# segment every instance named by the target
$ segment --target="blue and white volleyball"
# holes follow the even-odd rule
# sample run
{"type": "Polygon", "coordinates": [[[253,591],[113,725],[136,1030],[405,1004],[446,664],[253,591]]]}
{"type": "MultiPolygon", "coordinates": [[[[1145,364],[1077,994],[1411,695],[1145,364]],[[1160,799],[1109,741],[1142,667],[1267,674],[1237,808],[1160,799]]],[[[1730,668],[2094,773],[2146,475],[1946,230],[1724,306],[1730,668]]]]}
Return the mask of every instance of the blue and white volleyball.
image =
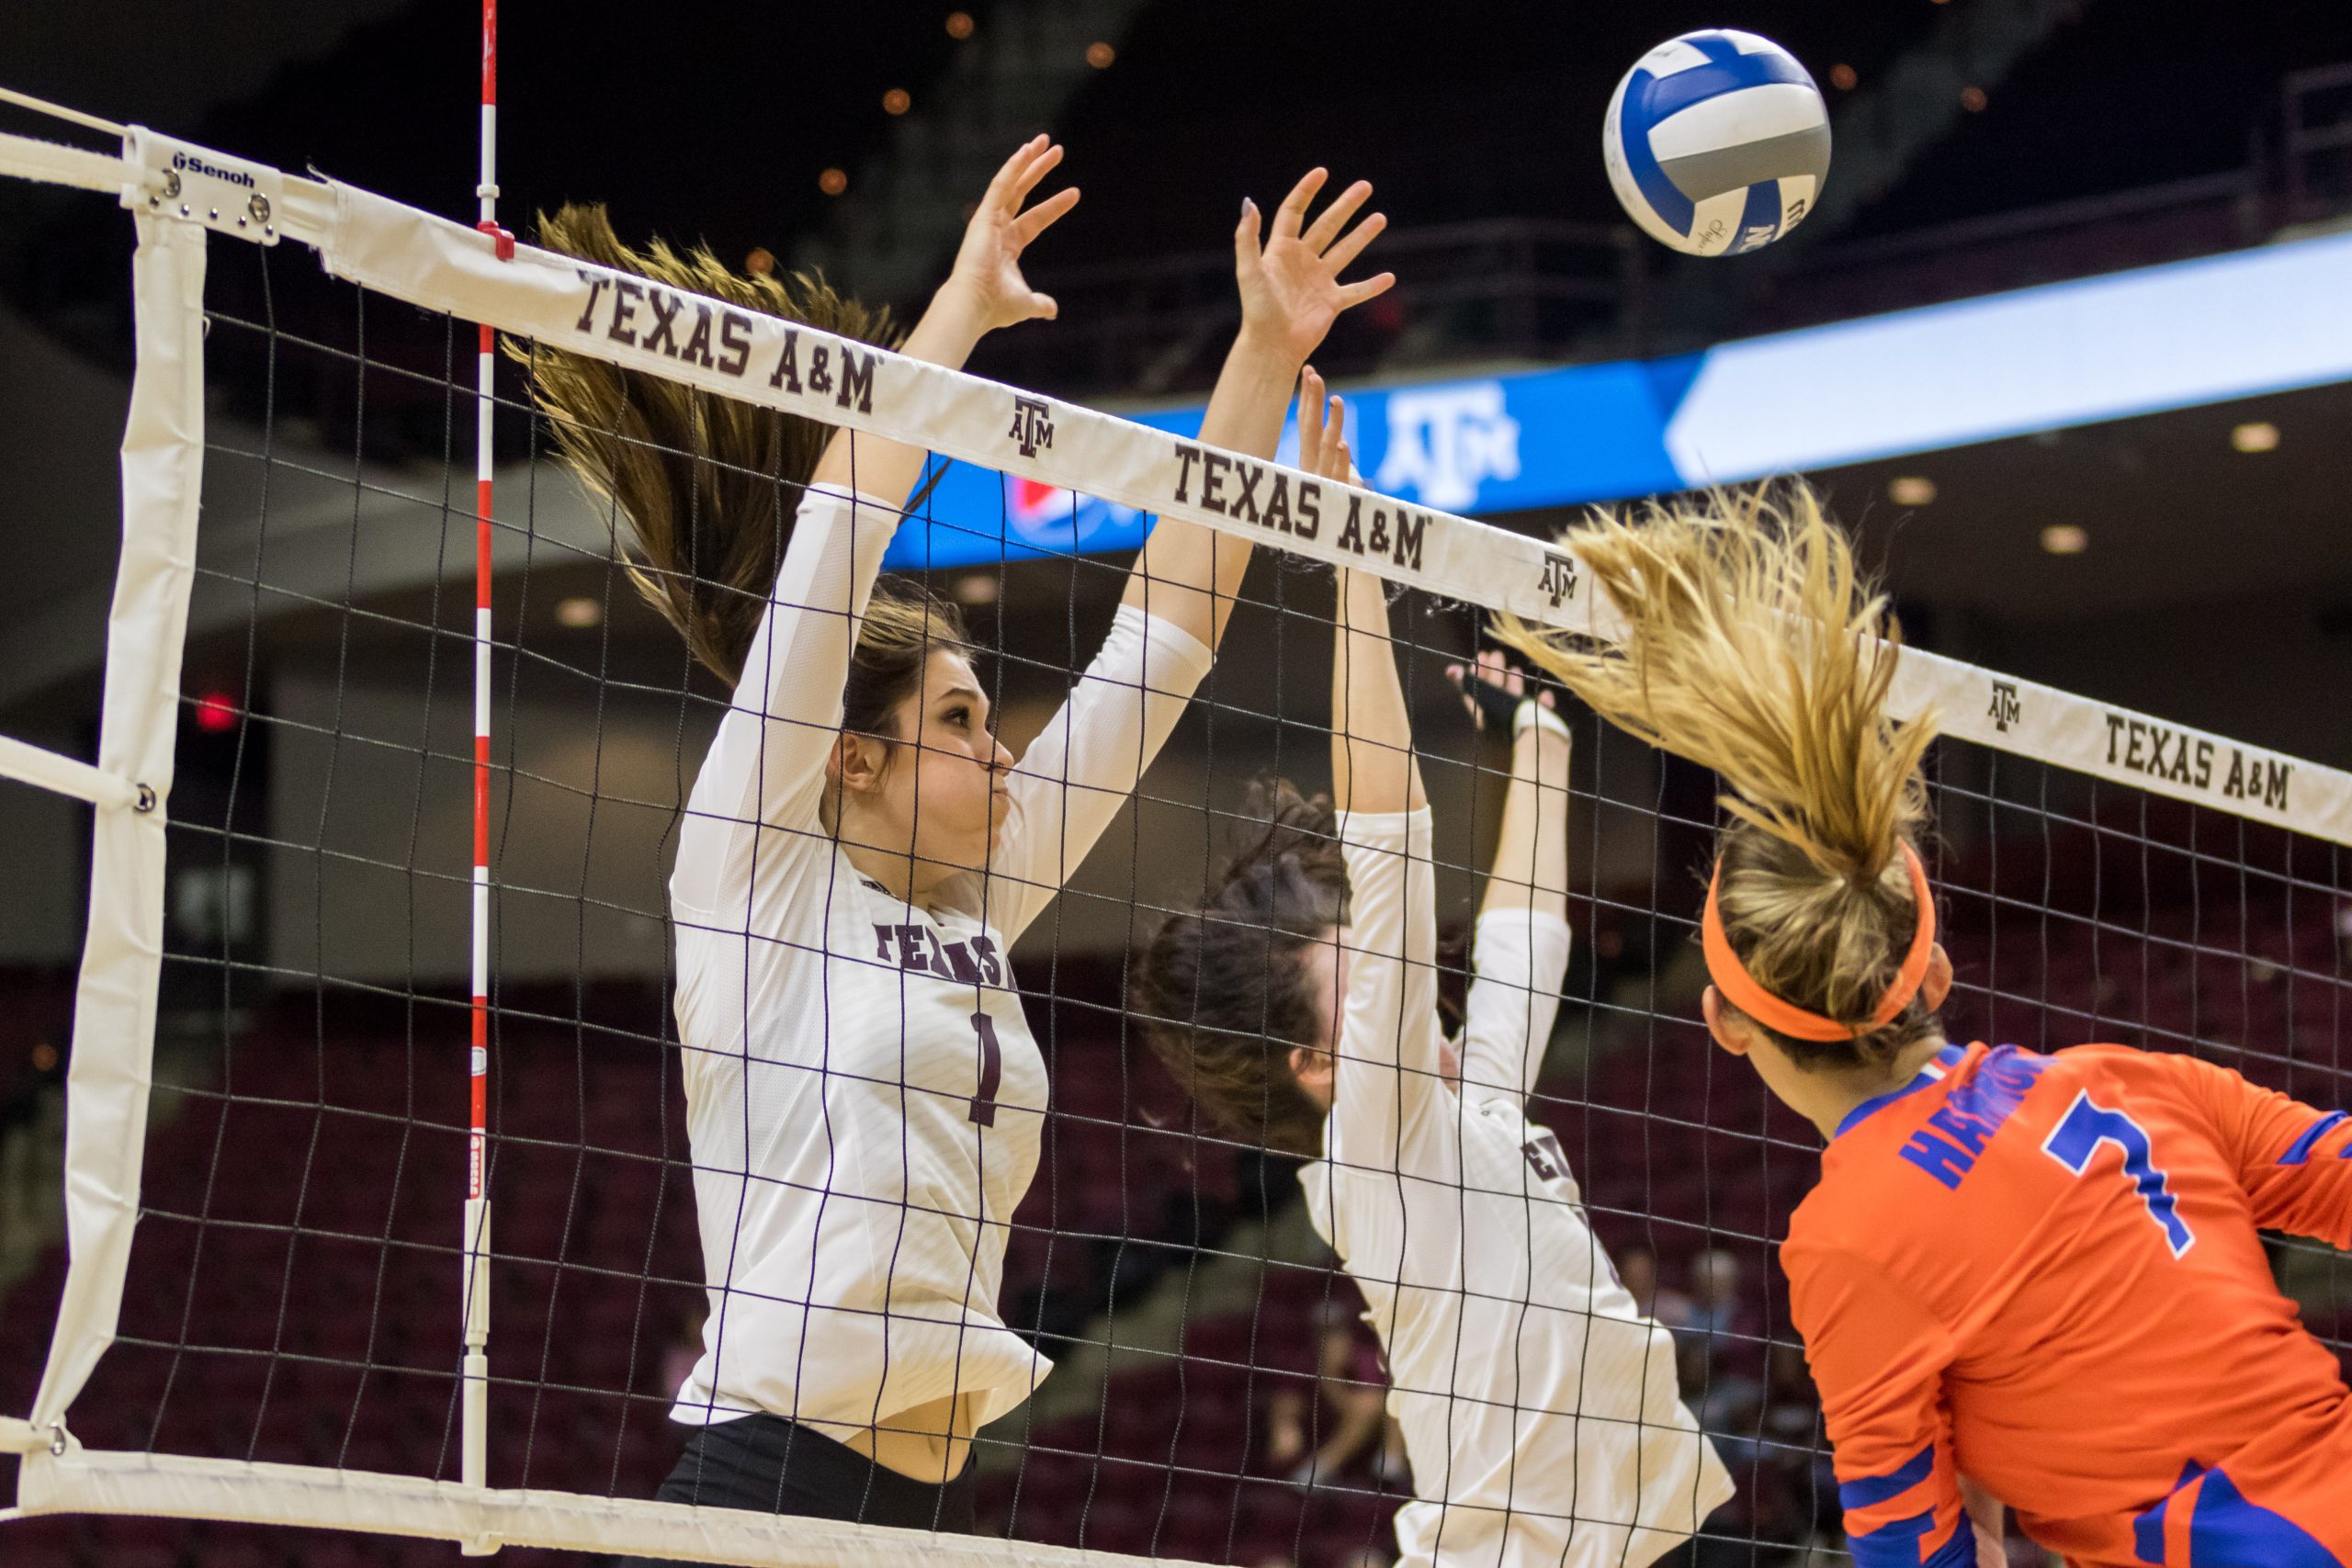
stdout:
{"type": "Polygon", "coordinates": [[[1737,30],[1712,29],[1685,34],[1651,50],[1624,75],[1610,103],[1604,130],[1605,163],[1615,195],[1645,233],[1680,253],[1713,256],[1756,250],[1790,231],[1815,204],[1830,161],[1831,138],[1826,107],[1813,78],[1792,56],[1767,39],[1737,30]]]}

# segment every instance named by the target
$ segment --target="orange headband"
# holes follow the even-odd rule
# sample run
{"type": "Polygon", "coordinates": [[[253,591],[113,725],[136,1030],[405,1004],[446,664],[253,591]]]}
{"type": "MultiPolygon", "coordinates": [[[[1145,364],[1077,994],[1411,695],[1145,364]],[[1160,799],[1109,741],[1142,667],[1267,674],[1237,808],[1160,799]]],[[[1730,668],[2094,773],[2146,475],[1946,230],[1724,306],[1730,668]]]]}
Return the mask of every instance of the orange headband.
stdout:
{"type": "Polygon", "coordinates": [[[1709,976],[1724,998],[1745,1014],[1783,1036],[1813,1042],[1833,1042],[1858,1038],[1891,1024],[1917,992],[1927,974],[1934,944],[1935,919],[1931,891],[1923,863],[1908,843],[1901,843],[1918,911],[1917,929],[1901,968],[1867,1023],[1854,1027],[1794,1005],[1769,992],[1747,973],[1727,939],[1719,907],[1720,859],[1711,881],[1702,920],[1702,947],[1709,976]]]}

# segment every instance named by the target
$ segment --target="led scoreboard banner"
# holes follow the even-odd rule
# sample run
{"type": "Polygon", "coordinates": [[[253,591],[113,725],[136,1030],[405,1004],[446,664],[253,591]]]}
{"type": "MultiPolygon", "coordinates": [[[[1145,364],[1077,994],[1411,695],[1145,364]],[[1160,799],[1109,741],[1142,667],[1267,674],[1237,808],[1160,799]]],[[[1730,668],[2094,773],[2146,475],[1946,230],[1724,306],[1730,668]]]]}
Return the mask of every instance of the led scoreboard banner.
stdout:
{"type": "MultiPolygon", "coordinates": [[[[1451,513],[1492,513],[1622,499],[1713,483],[1730,483],[2352,379],[2352,234],[2337,234],[1730,343],[1696,354],[1348,392],[1360,465],[1372,489],[1451,513]]],[[[950,468],[929,504],[932,525],[903,527],[887,562],[894,568],[954,567],[1038,555],[1132,550],[1148,532],[1148,519],[1128,508],[959,463],[950,468]]],[[[1190,436],[1204,412],[1198,405],[1132,415],[1139,423],[1190,436]]],[[[1034,421],[1019,438],[1051,446],[1051,424],[1034,421]]],[[[1295,458],[1295,433],[1286,433],[1282,460],[1295,458]]]]}

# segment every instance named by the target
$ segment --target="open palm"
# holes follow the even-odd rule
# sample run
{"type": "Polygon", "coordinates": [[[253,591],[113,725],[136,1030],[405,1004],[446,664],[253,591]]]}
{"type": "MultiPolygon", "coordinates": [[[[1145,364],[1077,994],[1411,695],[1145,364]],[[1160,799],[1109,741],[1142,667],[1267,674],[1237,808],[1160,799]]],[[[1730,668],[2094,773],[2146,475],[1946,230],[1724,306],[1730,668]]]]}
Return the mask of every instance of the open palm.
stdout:
{"type": "Polygon", "coordinates": [[[1079,189],[1068,187],[1023,212],[1023,205],[1043,178],[1063,160],[1064,149],[1041,134],[1022,146],[998,171],[970,218],[954,265],[949,283],[965,290],[978,312],[981,330],[993,330],[1031,319],[1054,319],[1058,308],[1051,297],[1030,288],[1021,272],[1020,258],[1028,245],[1079,202],[1079,189]]]}
{"type": "Polygon", "coordinates": [[[1350,229],[1349,224],[1372,193],[1371,184],[1359,180],[1341,193],[1309,226],[1305,221],[1309,206],[1329,177],[1326,170],[1317,167],[1301,179],[1277,209],[1270,234],[1261,238],[1261,215],[1253,203],[1246,202],[1235,237],[1237,279],[1243,310],[1243,332],[1278,347],[1302,364],[1320,343],[1340,313],[1380,295],[1395,284],[1394,275],[1385,272],[1358,282],[1341,283],[1339,276],[1386,226],[1385,215],[1375,212],[1350,229]]]}

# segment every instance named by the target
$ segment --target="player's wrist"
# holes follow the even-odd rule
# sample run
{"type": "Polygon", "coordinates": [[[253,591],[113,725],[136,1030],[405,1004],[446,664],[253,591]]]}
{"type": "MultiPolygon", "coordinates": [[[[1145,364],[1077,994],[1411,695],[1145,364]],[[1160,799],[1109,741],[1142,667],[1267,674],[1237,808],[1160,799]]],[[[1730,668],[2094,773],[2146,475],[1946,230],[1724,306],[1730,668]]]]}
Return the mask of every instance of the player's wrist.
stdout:
{"type": "Polygon", "coordinates": [[[1228,353],[1228,363],[1251,372],[1281,379],[1286,389],[1306,365],[1306,355],[1295,350],[1283,334],[1274,328],[1245,320],[1228,353]]]}
{"type": "Polygon", "coordinates": [[[1519,702],[1511,718],[1511,733],[1514,743],[1525,743],[1532,734],[1539,745],[1544,739],[1553,739],[1563,744],[1572,744],[1572,731],[1564,717],[1554,707],[1531,695],[1519,702]]]}

